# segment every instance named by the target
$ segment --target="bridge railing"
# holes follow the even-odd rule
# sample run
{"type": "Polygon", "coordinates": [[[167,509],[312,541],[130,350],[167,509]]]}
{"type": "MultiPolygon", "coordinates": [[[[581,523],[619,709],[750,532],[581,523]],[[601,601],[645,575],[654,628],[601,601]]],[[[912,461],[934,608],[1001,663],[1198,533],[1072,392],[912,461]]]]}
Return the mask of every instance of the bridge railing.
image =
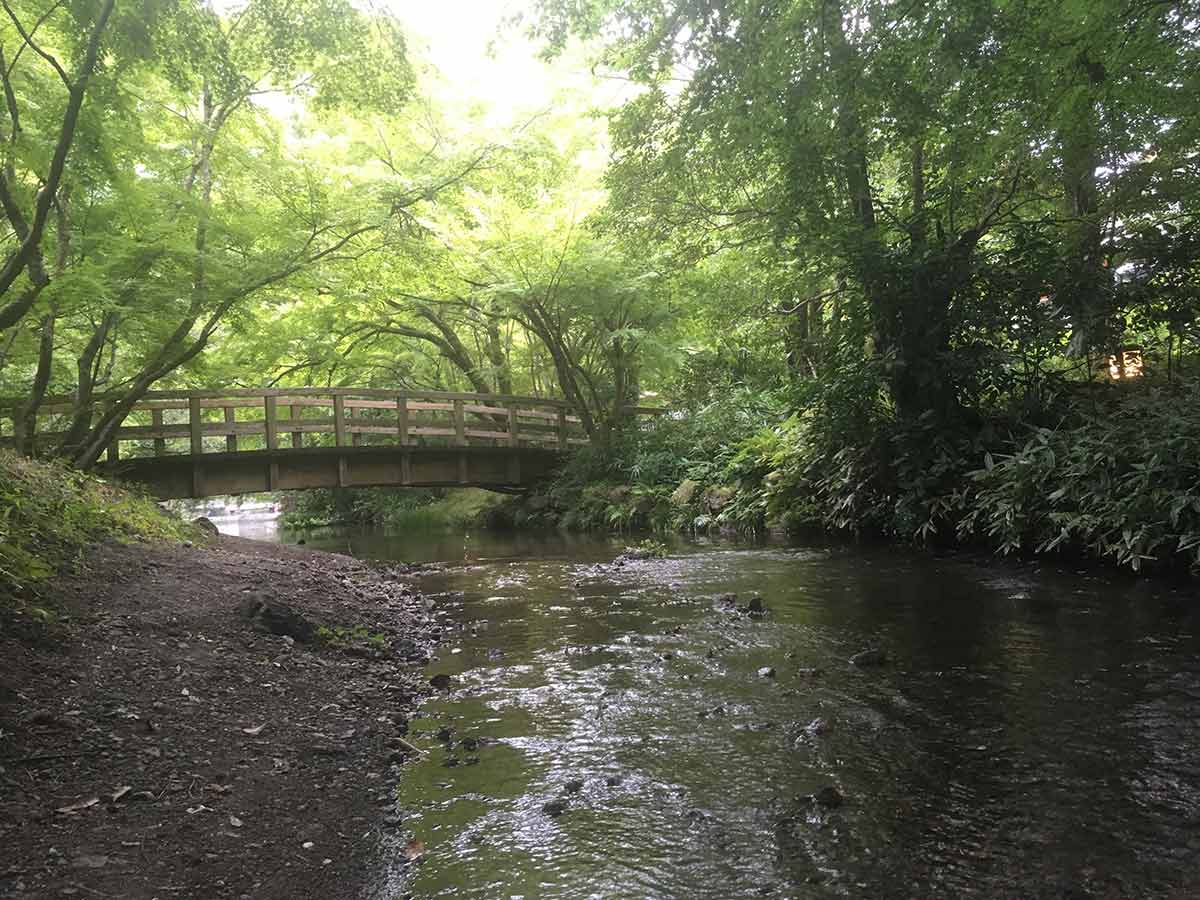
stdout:
{"type": "MultiPolygon", "coordinates": [[[[150,391],[132,409],[113,432],[106,454],[110,462],[123,458],[330,446],[352,446],[539,447],[562,450],[589,442],[579,418],[565,401],[547,398],[430,391],[393,391],[374,389],[304,387],[215,391],[150,391]]],[[[53,443],[64,438],[71,402],[55,397],[39,407],[39,427],[45,422],[50,430],[39,429],[35,441],[53,443]]],[[[12,446],[15,409],[0,407],[0,446],[12,446]]]]}

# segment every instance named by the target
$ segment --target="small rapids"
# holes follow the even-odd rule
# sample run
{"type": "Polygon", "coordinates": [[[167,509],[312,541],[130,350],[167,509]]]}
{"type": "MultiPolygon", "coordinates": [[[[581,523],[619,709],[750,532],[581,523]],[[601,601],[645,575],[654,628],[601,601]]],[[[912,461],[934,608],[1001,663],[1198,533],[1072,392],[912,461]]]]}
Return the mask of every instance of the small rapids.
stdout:
{"type": "Polygon", "coordinates": [[[427,754],[408,768],[400,789],[405,829],[426,845],[419,863],[393,866],[379,897],[572,898],[894,897],[899,898],[1179,898],[1200,896],[1200,661],[1194,596],[1114,576],[1045,572],[875,551],[679,544],[669,558],[612,565],[616,544],[550,537],[451,539],[428,545],[376,536],[333,539],[362,556],[446,560],[451,566],[421,581],[458,624],[428,670],[452,681],[412,722],[409,738],[427,754]],[[740,613],[725,595],[762,596],[768,611],[761,617],[740,613]],[[853,665],[849,658],[867,648],[885,651],[884,665],[853,665]]]}

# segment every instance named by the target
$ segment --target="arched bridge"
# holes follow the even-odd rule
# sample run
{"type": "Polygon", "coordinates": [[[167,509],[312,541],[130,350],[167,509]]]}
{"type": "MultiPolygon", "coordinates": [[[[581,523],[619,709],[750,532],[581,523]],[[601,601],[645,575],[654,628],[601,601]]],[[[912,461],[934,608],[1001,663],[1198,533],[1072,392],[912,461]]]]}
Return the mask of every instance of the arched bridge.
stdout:
{"type": "MultiPolygon", "coordinates": [[[[335,486],[474,486],[506,491],[524,490],[549,474],[567,449],[589,441],[569,403],[548,398],[462,393],[340,388],[288,388],[146,393],[115,431],[99,470],[145,486],[160,499],[168,499],[335,486]]],[[[42,406],[40,416],[63,416],[70,406],[51,403],[42,406]]],[[[38,434],[39,441],[62,437],[49,430],[38,434]]]]}

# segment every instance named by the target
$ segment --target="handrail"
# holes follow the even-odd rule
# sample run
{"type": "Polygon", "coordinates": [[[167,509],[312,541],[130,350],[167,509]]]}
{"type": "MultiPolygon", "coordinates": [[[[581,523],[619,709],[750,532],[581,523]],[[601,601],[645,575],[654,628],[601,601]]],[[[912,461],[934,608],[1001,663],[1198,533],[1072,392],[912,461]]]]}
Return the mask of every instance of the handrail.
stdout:
{"type": "MultiPolygon", "coordinates": [[[[290,450],[313,446],[355,447],[369,445],[473,447],[482,446],[540,446],[563,451],[590,442],[571,404],[556,398],[437,391],[299,387],[187,391],[163,390],[147,392],[113,430],[106,454],[111,463],[125,455],[158,457],[184,454],[233,453],[253,450],[284,451],[283,439],[289,435],[290,450]]],[[[69,398],[51,398],[39,407],[38,416],[57,416],[72,409],[69,398]]],[[[51,440],[65,438],[65,432],[39,432],[36,439],[51,440]]],[[[0,409],[10,410],[7,418],[14,419],[19,403],[0,403],[0,409]]],[[[12,445],[13,437],[0,437],[0,445],[12,445]]]]}

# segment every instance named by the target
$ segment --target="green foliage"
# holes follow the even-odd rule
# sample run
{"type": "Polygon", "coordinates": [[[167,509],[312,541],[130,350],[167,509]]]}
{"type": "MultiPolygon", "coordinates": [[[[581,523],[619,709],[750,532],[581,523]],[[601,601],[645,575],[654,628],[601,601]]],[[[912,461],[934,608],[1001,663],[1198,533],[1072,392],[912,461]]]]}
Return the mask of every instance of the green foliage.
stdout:
{"type": "Polygon", "coordinates": [[[1033,428],[1029,437],[1006,454],[985,456],[985,466],[970,473],[970,481],[957,503],[965,512],[957,527],[962,539],[983,538],[1000,553],[1070,551],[1108,559],[1137,571],[1147,567],[1200,569],[1200,393],[1200,384],[1115,392],[1115,396],[1079,400],[1058,428],[1033,428]]]}
{"type": "Polygon", "coordinates": [[[490,509],[502,502],[502,496],[480,489],[360,488],[333,488],[293,492],[283,495],[284,511],[281,521],[286,528],[304,528],[336,524],[369,524],[395,530],[421,530],[463,528],[476,524],[486,518],[490,509]]]}
{"type": "Polygon", "coordinates": [[[8,451],[0,450],[0,598],[29,598],[39,584],[82,557],[88,546],[106,540],[129,541],[200,539],[196,529],[166,514],[152,501],[60,464],[52,464],[20,458],[8,451]]]}

